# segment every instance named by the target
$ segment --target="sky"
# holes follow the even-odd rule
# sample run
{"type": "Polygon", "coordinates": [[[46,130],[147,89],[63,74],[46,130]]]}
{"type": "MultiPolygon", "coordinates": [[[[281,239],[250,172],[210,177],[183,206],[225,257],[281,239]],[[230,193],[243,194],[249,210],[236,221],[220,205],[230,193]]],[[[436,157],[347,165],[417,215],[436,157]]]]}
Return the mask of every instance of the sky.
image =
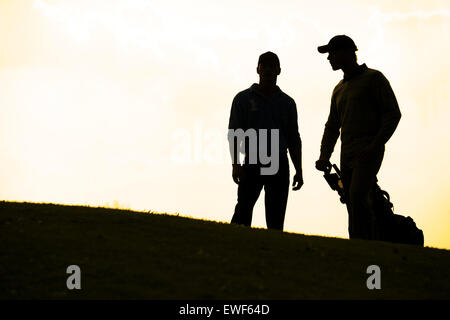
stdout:
{"type": "MultiPolygon", "coordinates": [[[[319,155],[320,143],[333,89],[342,76],[342,71],[332,72],[325,55],[317,53],[317,46],[327,43],[336,33],[352,36],[358,47],[358,61],[382,72],[389,79],[403,113],[399,126],[387,145],[384,161],[378,177],[380,186],[389,192],[397,214],[411,216],[424,233],[426,246],[450,249],[450,158],[448,124],[450,117],[450,65],[449,58],[450,3],[446,0],[437,1],[252,1],[37,0],[0,0],[0,191],[0,200],[39,202],[119,207],[142,211],[155,211],[224,222],[231,220],[237,198],[237,186],[232,179],[226,136],[231,103],[236,94],[258,81],[256,66],[259,55],[267,51],[274,51],[280,58],[281,70],[277,85],[297,102],[300,133],[303,143],[303,171],[305,183],[300,191],[290,191],[284,230],[290,232],[347,238],[347,212],[313,164],[319,155]]],[[[265,227],[263,192],[254,209],[253,227],[265,227]]],[[[331,160],[338,164],[340,144],[338,142],[331,160]]],[[[295,170],[291,164],[291,181],[295,170]]]]}

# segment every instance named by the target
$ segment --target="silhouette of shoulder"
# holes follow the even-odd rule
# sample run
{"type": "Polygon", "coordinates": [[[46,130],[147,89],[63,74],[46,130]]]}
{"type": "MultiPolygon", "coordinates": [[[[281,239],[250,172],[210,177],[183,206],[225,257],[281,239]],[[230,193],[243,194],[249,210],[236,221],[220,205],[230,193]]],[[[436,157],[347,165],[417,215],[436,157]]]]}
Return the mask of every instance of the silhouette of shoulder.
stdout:
{"type": "MultiPolygon", "coordinates": [[[[378,70],[370,68],[365,68],[363,72],[352,78],[353,79],[354,78],[361,82],[365,82],[369,85],[376,85],[389,83],[389,82],[382,72],[378,70]]],[[[342,89],[347,81],[345,79],[341,79],[335,87],[333,91],[333,95],[338,94],[341,89],[342,89]]]]}
{"type": "Polygon", "coordinates": [[[369,68],[367,68],[365,77],[366,76],[372,79],[373,80],[378,80],[387,81],[387,79],[381,71],[375,69],[369,68]]]}
{"type": "Polygon", "coordinates": [[[249,98],[250,96],[251,88],[247,88],[247,89],[241,91],[236,94],[233,100],[241,102],[241,101],[249,98]]]}
{"type": "Polygon", "coordinates": [[[281,91],[282,97],[283,95],[283,100],[285,100],[287,104],[295,106],[296,104],[294,99],[287,94],[285,92],[281,91]]]}
{"type": "MultiPolygon", "coordinates": [[[[252,85],[252,86],[248,88],[237,93],[232,101],[236,104],[244,103],[249,101],[257,95],[259,95],[256,90],[254,85],[252,85]]],[[[278,93],[277,94],[279,95],[278,99],[284,104],[288,105],[295,106],[295,100],[287,94],[280,89],[278,93]]]]}

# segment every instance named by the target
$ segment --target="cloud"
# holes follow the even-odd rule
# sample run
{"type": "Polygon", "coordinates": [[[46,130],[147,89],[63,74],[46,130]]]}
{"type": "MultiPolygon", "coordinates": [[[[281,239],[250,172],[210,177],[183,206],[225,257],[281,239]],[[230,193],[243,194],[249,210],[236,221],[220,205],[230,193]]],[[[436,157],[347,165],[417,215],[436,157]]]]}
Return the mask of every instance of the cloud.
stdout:
{"type": "Polygon", "coordinates": [[[446,18],[444,19],[450,18],[450,10],[440,9],[442,10],[423,11],[425,10],[417,10],[409,12],[400,12],[384,13],[379,11],[374,13],[373,15],[376,20],[386,23],[394,21],[403,21],[412,19],[425,20],[436,18],[446,18]]]}
{"type": "Polygon", "coordinates": [[[374,36],[371,42],[371,46],[375,46],[375,43],[380,43],[383,41],[387,24],[394,22],[407,22],[429,20],[437,18],[448,19],[450,18],[450,10],[443,9],[427,11],[423,10],[418,10],[407,12],[384,12],[375,7],[372,7],[368,10],[371,12],[367,22],[370,29],[374,30],[374,36]]]}

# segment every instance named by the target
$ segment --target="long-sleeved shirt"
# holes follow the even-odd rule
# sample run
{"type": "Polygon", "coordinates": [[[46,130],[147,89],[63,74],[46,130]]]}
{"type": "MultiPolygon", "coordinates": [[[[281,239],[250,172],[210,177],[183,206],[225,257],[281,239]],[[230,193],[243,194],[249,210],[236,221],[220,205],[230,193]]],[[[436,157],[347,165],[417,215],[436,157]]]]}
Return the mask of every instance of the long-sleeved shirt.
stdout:
{"type": "Polygon", "coordinates": [[[357,154],[365,147],[370,144],[383,147],[395,131],[401,117],[401,113],[394,93],[389,82],[381,72],[370,68],[363,63],[352,77],[346,77],[337,84],[333,91],[329,117],[326,123],[321,145],[321,152],[320,159],[329,160],[333,151],[339,135],[341,135],[341,161],[347,162],[352,161],[357,154]]]}
{"type": "MultiPolygon", "coordinates": [[[[260,129],[279,129],[279,153],[285,153],[288,148],[301,147],[301,140],[298,127],[297,110],[295,101],[285,93],[277,86],[277,91],[269,98],[265,97],[259,90],[257,84],[253,84],[251,87],[238,93],[233,100],[230,115],[228,129],[241,129],[245,131],[249,129],[254,129],[257,131],[260,129]]],[[[240,147],[240,151],[248,154],[247,150],[242,150],[240,147]]]]}

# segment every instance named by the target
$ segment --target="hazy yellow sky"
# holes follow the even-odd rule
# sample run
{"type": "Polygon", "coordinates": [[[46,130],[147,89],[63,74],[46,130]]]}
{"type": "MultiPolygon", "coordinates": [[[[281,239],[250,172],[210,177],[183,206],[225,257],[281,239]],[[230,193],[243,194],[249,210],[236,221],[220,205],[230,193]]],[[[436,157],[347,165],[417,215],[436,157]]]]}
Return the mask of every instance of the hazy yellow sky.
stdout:
{"type": "MultiPolygon", "coordinates": [[[[302,141],[305,185],[300,192],[290,192],[285,229],[292,232],[347,237],[347,213],[314,166],[328,112],[332,89],[342,76],[341,72],[333,72],[323,55],[318,54],[316,48],[337,34],[347,34],[357,42],[359,62],[381,71],[388,77],[397,96],[403,116],[397,131],[387,145],[386,155],[379,177],[380,186],[390,192],[397,213],[411,216],[424,231],[426,245],[450,249],[450,169],[450,135],[448,131],[450,116],[450,70],[449,53],[450,5],[447,1],[224,1],[64,0],[0,0],[0,199],[5,200],[101,205],[115,201],[132,209],[174,212],[199,218],[222,221],[230,221],[236,203],[237,187],[231,179],[231,167],[227,152],[226,132],[231,102],[235,94],[257,81],[256,65],[259,54],[271,49],[280,57],[282,71],[277,84],[297,102],[302,141]]],[[[263,193],[254,210],[254,226],[265,227],[263,193]]],[[[338,164],[338,144],[332,159],[338,164]]]]}

